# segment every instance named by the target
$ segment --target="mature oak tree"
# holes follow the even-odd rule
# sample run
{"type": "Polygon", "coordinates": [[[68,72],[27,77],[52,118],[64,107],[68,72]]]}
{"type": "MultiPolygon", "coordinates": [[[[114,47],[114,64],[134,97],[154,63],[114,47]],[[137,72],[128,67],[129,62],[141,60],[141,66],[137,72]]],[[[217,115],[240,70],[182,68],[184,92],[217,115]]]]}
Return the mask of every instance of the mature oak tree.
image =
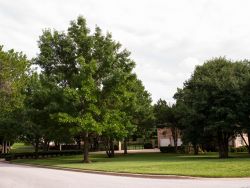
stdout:
{"type": "MultiPolygon", "coordinates": [[[[131,88],[137,87],[142,88],[140,85],[134,86],[130,79],[134,76],[132,72],[135,65],[134,61],[130,59],[130,53],[126,50],[122,50],[120,43],[113,40],[110,33],[104,35],[99,27],[96,27],[94,34],[87,28],[85,19],[79,16],[76,21],[72,21],[67,32],[62,32],[45,30],[40,38],[39,43],[40,52],[34,62],[42,68],[42,73],[58,86],[62,91],[64,100],[64,104],[59,113],[52,115],[53,118],[64,124],[68,124],[78,135],[82,136],[84,143],[84,162],[89,162],[88,154],[89,144],[89,137],[95,134],[103,134],[108,141],[109,145],[113,148],[113,139],[120,139],[128,134],[131,126],[131,115],[133,104],[136,99],[135,92],[131,88]]],[[[145,92],[143,88],[140,92],[145,92]]]]}
{"type": "Polygon", "coordinates": [[[194,110],[203,119],[204,125],[204,131],[208,132],[212,132],[216,135],[219,151],[219,158],[228,158],[228,143],[230,138],[234,136],[237,132],[239,125],[238,106],[242,100],[241,95],[241,89],[244,82],[244,73],[241,72],[240,63],[238,62],[232,62],[223,58],[216,58],[206,62],[201,66],[197,66],[193,74],[189,80],[185,82],[183,90],[183,96],[182,100],[194,110]]]}

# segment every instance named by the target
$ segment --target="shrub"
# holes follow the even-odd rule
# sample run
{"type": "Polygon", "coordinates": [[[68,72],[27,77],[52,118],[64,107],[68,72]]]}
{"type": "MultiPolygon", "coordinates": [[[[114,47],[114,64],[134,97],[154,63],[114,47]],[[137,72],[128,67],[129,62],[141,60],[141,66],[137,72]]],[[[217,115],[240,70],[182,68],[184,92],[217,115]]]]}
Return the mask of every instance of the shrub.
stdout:
{"type": "Polygon", "coordinates": [[[243,146],[236,148],[236,151],[239,152],[247,152],[248,150],[249,149],[245,146],[243,146]]]}
{"type": "Polygon", "coordinates": [[[153,145],[150,143],[145,143],[144,145],[144,149],[153,149],[153,145]]]}
{"type": "Polygon", "coordinates": [[[115,151],[119,150],[119,149],[118,145],[114,145],[114,150],[117,150],[115,151]]]}
{"type": "MultiPolygon", "coordinates": [[[[160,151],[163,153],[175,153],[175,147],[173,146],[167,146],[165,147],[160,147],[160,151]]],[[[178,146],[177,148],[177,152],[180,153],[185,153],[185,147],[183,146],[178,146]]]]}
{"type": "Polygon", "coordinates": [[[248,150],[247,146],[243,146],[239,147],[235,148],[237,147],[231,147],[230,146],[229,151],[234,153],[235,152],[248,152],[248,150]]]}
{"type": "Polygon", "coordinates": [[[82,151],[80,150],[70,150],[68,151],[50,151],[34,153],[13,153],[5,154],[4,158],[5,158],[6,161],[14,160],[15,159],[32,158],[41,158],[57,156],[74,155],[82,154],[82,151]]]}
{"type": "Polygon", "coordinates": [[[237,151],[235,147],[229,147],[229,151],[233,153],[236,152],[237,152],[237,151]]]}

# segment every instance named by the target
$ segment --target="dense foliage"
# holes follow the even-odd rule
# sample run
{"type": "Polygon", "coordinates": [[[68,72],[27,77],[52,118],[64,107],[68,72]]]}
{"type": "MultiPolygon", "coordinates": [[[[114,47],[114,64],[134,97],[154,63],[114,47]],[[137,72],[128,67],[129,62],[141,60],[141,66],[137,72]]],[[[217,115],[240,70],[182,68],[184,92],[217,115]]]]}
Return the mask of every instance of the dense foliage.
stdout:
{"type": "MultiPolygon", "coordinates": [[[[114,157],[114,141],[120,141],[125,140],[131,136],[139,128],[143,131],[143,126],[153,119],[153,113],[150,94],[145,89],[142,83],[133,71],[135,63],[130,57],[130,52],[121,48],[121,44],[113,40],[110,33],[103,34],[100,28],[96,27],[93,33],[87,28],[85,19],[79,16],[76,20],[71,22],[69,28],[64,32],[46,29],[40,37],[38,43],[40,51],[37,56],[31,61],[35,66],[39,67],[39,71],[30,71],[25,85],[20,85],[17,80],[13,80],[13,84],[18,84],[23,89],[22,98],[16,93],[8,97],[12,99],[1,103],[5,105],[6,113],[10,114],[8,110],[9,105],[14,112],[14,107],[20,104],[23,108],[21,113],[23,118],[18,125],[23,128],[15,137],[34,145],[36,149],[37,154],[40,148],[48,150],[49,143],[53,142],[57,145],[61,143],[68,143],[76,141],[80,145],[82,140],[84,143],[84,162],[89,162],[88,153],[92,140],[100,137],[105,146],[108,157],[114,157]]],[[[4,92],[10,95],[8,80],[2,83],[1,94],[4,92]]],[[[18,61],[24,61],[25,58],[13,52],[8,52],[15,54],[16,58],[7,63],[13,64],[18,61]]],[[[8,72],[6,67],[2,72],[6,75],[12,78],[12,73],[8,72]]],[[[20,73],[24,74],[26,70],[23,68],[20,73]]],[[[3,126],[14,127],[5,123],[3,126]]],[[[7,132],[0,132],[0,134],[7,134],[7,132]]],[[[12,116],[11,121],[17,118],[12,116]]],[[[11,129],[11,134],[14,135],[11,129]]]]}
{"type": "Polygon", "coordinates": [[[240,135],[246,144],[250,153],[250,100],[250,64],[247,60],[233,62],[224,58],[217,58],[209,60],[202,65],[196,67],[190,79],[185,82],[183,89],[178,89],[175,95],[176,103],[170,104],[160,99],[153,107],[150,95],[145,89],[143,85],[134,72],[135,63],[130,57],[130,52],[122,48],[121,44],[113,39],[110,33],[103,34],[100,28],[96,27],[92,33],[86,24],[86,20],[82,17],[78,17],[77,20],[71,22],[67,30],[61,32],[48,29],[44,30],[38,41],[39,54],[29,62],[24,54],[12,50],[4,51],[0,45],[0,140],[2,147],[2,153],[6,153],[8,146],[18,139],[33,145],[38,155],[40,149],[47,151],[51,142],[55,144],[55,148],[60,149],[62,144],[77,142],[80,150],[82,141],[84,145],[84,162],[89,162],[89,149],[100,142],[104,143],[108,157],[114,157],[115,141],[124,141],[124,153],[127,154],[127,142],[134,134],[146,138],[154,124],[160,127],[167,127],[171,128],[174,146],[171,150],[177,152],[177,142],[180,135],[185,145],[191,145],[197,155],[200,149],[209,150],[214,147],[219,150],[219,157],[224,158],[228,157],[228,144],[235,136],[240,135]],[[32,69],[31,63],[38,67],[38,72],[32,69]],[[243,133],[248,133],[248,140],[244,140],[243,133]]]}
{"type": "Polygon", "coordinates": [[[22,131],[22,127],[20,123],[23,119],[22,112],[24,107],[23,102],[25,98],[24,92],[25,84],[27,83],[28,71],[30,63],[29,62],[24,54],[13,51],[15,50],[10,50],[6,52],[4,51],[2,46],[0,46],[0,139],[2,147],[2,152],[7,152],[7,146],[12,142],[19,136],[22,131]]]}
{"type": "Polygon", "coordinates": [[[243,120],[249,119],[249,114],[246,109],[248,109],[246,106],[248,103],[244,93],[248,91],[246,88],[249,83],[250,68],[247,61],[233,62],[223,58],[217,58],[206,62],[201,66],[197,66],[191,78],[184,83],[184,88],[176,93],[177,105],[185,105],[187,110],[184,112],[185,116],[183,116],[184,133],[184,137],[194,145],[205,143],[204,140],[208,134],[211,141],[214,137],[218,147],[220,157],[224,158],[228,157],[228,144],[230,140],[238,134],[244,132],[246,127],[247,127],[243,120]]]}

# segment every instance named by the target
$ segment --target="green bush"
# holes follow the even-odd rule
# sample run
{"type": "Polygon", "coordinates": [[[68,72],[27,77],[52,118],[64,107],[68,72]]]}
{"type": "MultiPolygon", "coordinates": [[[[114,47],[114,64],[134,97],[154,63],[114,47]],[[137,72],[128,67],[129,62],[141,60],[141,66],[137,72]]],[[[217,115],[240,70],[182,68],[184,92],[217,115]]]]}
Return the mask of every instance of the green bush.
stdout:
{"type": "Polygon", "coordinates": [[[118,151],[119,150],[119,146],[118,145],[114,145],[114,150],[118,151]]]}
{"type": "Polygon", "coordinates": [[[229,147],[229,151],[233,153],[237,152],[236,148],[234,147],[229,147]]]}
{"type": "Polygon", "coordinates": [[[234,153],[237,152],[248,152],[248,150],[247,146],[243,146],[239,147],[235,148],[237,147],[231,147],[230,146],[229,151],[234,153]]]}
{"type": "Polygon", "coordinates": [[[35,158],[41,158],[57,156],[74,155],[82,154],[82,150],[70,150],[68,151],[50,151],[34,153],[12,153],[4,154],[3,158],[4,157],[6,161],[8,161],[16,159],[35,158]]]}
{"type": "Polygon", "coordinates": [[[145,143],[144,145],[144,149],[153,149],[153,145],[150,143],[145,143]]]}
{"type": "Polygon", "coordinates": [[[241,147],[236,148],[237,152],[247,152],[248,150],[249,149],[245,146],[241,146],[241,147]]]}
{"type": "MultiPolygon", "coordinates": [[[[160,151],[163,153],[175,153],[175,147],[173,146],[167,146],[165,147],[160,147],[160,151]]],[[[177,152],[180,153],[185,153],[185,147],[183,146],[178,146],[177,148],[177,152]]]]}

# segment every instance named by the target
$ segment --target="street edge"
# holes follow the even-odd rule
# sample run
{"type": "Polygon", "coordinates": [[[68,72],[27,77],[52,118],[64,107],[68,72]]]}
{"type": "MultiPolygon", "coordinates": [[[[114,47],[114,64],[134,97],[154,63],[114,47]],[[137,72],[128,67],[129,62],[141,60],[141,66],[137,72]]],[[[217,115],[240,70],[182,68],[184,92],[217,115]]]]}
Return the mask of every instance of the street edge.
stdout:
{"type": "Polygon", "coordinates": [[[198,179],[196,180],[203,179],[223,179],[227,180],[236,179],[250,179],[250,177],[207,177],[191,176],[171,175],[167,175],[147,174],[141,174],[117,172],[112,172],[97,170],[78,169],[74,168],[70,168],[60,167],[45,165],[32,164],[22,163],[17,163],[8,161],[0,160],[1,163],[5,163],[23,166],[33,167],[42,168],[48,169],[59,170],[74,172],[87,173],[91,174],[106,175],[110,176],[129,177],[138,178],[157,179],[191,179],[198,179]]]}
{"type": "Polygon", "coordinates": [[[44,168],[48,169],[61,170],[75,172],[87,173],[92,174],[107,175],[111,176],[130,177],[139,178],[158,179],[199,179],[203,177],[182,176],[174,175],[166,175],[148,174],[140,174],[128,173],[116,172],[112,172],[97,170],[78,169],[74,168],[70,168],[60,167],[45,165],[30,164],[24,163],[18,163],[7,161],[0,161],[0,162],[5,163],[23,166],[33,167],[44,168]]]}

